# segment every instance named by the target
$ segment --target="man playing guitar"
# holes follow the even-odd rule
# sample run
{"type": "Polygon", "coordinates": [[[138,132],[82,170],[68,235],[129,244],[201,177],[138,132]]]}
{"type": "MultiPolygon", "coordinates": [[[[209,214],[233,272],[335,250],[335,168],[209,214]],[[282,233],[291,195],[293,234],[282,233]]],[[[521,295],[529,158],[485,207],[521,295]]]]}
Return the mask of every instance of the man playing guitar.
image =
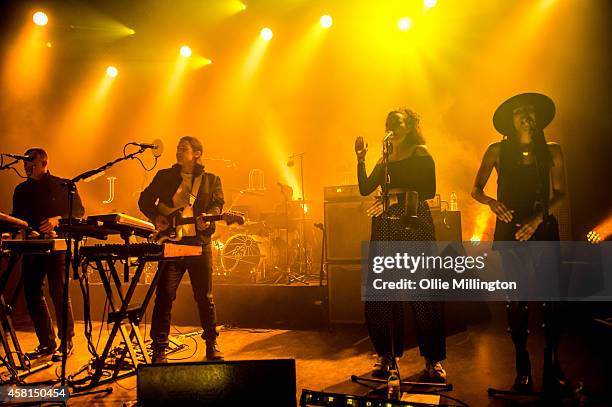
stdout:
{"type": "Polygon", "coordinates": [[[206,360],[218,360],[223,358],[217,344],[216,319],[212,288],[212,265],[211,236],[214,231],[214,222],[206,222],[200,215],[221,215],[224,197],[220,178],[214,174],[205,172],[201,161],[203,150],[202,144],[196,137],[186,136],[180,139],[176,153],[177,163],[170,168],[158,171],[150,185],[141,194],[139,200],[139,208],[155,224],[157,229],[163,231],[170,226],[169,215],[182,207],[182,217],[195,217],[193,224],[179,225],[181,239],[177,243],[203,246],[202,256],[188,257],[183,260],[168,263],[160,276],[157,288],[150,335],[153,342],[153,363],[162,363],[167,361],[166,354],[171,317],[171,309],[180,282],[184,272],[188,271],[202,326],[204,332],[202,336],[206,344],[206,360]]]}

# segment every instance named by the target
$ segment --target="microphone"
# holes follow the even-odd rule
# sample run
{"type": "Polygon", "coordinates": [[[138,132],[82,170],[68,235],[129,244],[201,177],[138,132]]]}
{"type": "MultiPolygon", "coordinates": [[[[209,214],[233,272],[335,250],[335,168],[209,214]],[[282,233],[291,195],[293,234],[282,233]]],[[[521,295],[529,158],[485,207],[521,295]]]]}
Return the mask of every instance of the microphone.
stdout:
{"type": "Polygon", "coordinates": [[[163,152],[163,143],[160,139],[156,139],[151,143],[131,143],[143,149],[151,149],[152,151],[153,156],[157,158],[161,156],[163,152]]]}
{"type": "Polygon", "coordinates": [[[1,153],[4,155],[12,158],[18,160],[30,162],[34,161],[34,158],[30,156],[24,155],[13,154],[5,153],[1,153]]]}
{"type": "Polygon", "coordinates": [[[390,130],[386,132],[385,135],[384,140],[383,138],[383,143],[388,141],[391,137],[393,137],[394,132],[391,130],[390,130]]]}

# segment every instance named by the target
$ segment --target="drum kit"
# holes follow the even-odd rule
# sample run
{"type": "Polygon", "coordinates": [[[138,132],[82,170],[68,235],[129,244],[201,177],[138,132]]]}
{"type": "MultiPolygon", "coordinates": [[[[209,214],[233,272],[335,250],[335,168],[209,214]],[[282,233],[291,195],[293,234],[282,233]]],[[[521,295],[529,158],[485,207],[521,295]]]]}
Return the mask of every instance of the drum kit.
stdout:
{"type": "Polygon", "coordinates": [[[215,233],[212,237],[213,269],[215,278],[223,281],[235,283],[290,283],[295,280],[305,283],[306,276],[312,271],[312,252],[313,242],[312,220],[303,214],[303,201],[295,200],[278,205],[273,212],[261,212],[257,221],[249,219],[242,225],[226,225],[221,222],[217,223],[215,233]]]}

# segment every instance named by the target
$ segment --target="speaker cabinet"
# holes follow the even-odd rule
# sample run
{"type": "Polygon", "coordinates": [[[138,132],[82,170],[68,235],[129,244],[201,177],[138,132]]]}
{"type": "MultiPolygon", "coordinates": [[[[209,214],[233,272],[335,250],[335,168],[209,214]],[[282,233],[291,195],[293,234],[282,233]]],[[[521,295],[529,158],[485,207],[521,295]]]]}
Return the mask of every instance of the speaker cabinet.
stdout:
{"type": "Polygon", "coordinates": [[[364,305],[361,299],[361,266],[359,262],[341,264],[327,263],[329,306],[329,318],[331,323],[364,323],[364,305]]]}
{"type": "MultiPolygon", "coordinates": [[[[340,261],[361,261],[361,242],[370,240],[371,219],[365,213],[366,209],[370,206],[372,202],[362,199],[350,201],[325,202],[325,225],[327,234],[326,245],[326,260],[331,262],[340,261]]],[[[432,215],[437,241],[462,241],[461,211],[442,211],[432,210],[432,215]]]]}
{"type": "Polygon", "coordinates": [[[431,210],[431,211],[434,224],[436,239],[438,241],[451,241],[462,242],[461,211],[431,210]]]}
{"type": "Polygon", "coordinates": [[[230,361],[191,363],[181,363],[146,365],[140,364],[137,371],[137,405],[146,407],[153,406],[240,406],[254,405],[277,406],[296,406],[296,375],[294,359],[277,359],[273,360],[230,361]]]}
{"type": "Polygon", "coordinates": [[[370,240],[371,219],[366,214],[366,209],[373,203],[373,199],[355,198],[357,199],[334,202],[325,202],[324,207],[324,215],[327,238],[326,239],[326,259],[329,261],[359,261],[361,257],[361,242],[370,240]]]}

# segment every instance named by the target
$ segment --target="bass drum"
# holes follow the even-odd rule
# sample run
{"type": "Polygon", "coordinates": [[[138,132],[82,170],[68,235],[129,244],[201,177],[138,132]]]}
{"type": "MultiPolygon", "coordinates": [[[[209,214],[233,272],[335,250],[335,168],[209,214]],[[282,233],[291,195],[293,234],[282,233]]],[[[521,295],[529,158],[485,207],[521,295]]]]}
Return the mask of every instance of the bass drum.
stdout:
{"type": "Polygon", "coordinates": [[[251,282],[257,282],[265,278],[265,273],[269,240],[255,235],[238,234],[230,237],[223,245],[221,252],[221,260],[222,268],[229,278],[239,280],[251,282]]]}

